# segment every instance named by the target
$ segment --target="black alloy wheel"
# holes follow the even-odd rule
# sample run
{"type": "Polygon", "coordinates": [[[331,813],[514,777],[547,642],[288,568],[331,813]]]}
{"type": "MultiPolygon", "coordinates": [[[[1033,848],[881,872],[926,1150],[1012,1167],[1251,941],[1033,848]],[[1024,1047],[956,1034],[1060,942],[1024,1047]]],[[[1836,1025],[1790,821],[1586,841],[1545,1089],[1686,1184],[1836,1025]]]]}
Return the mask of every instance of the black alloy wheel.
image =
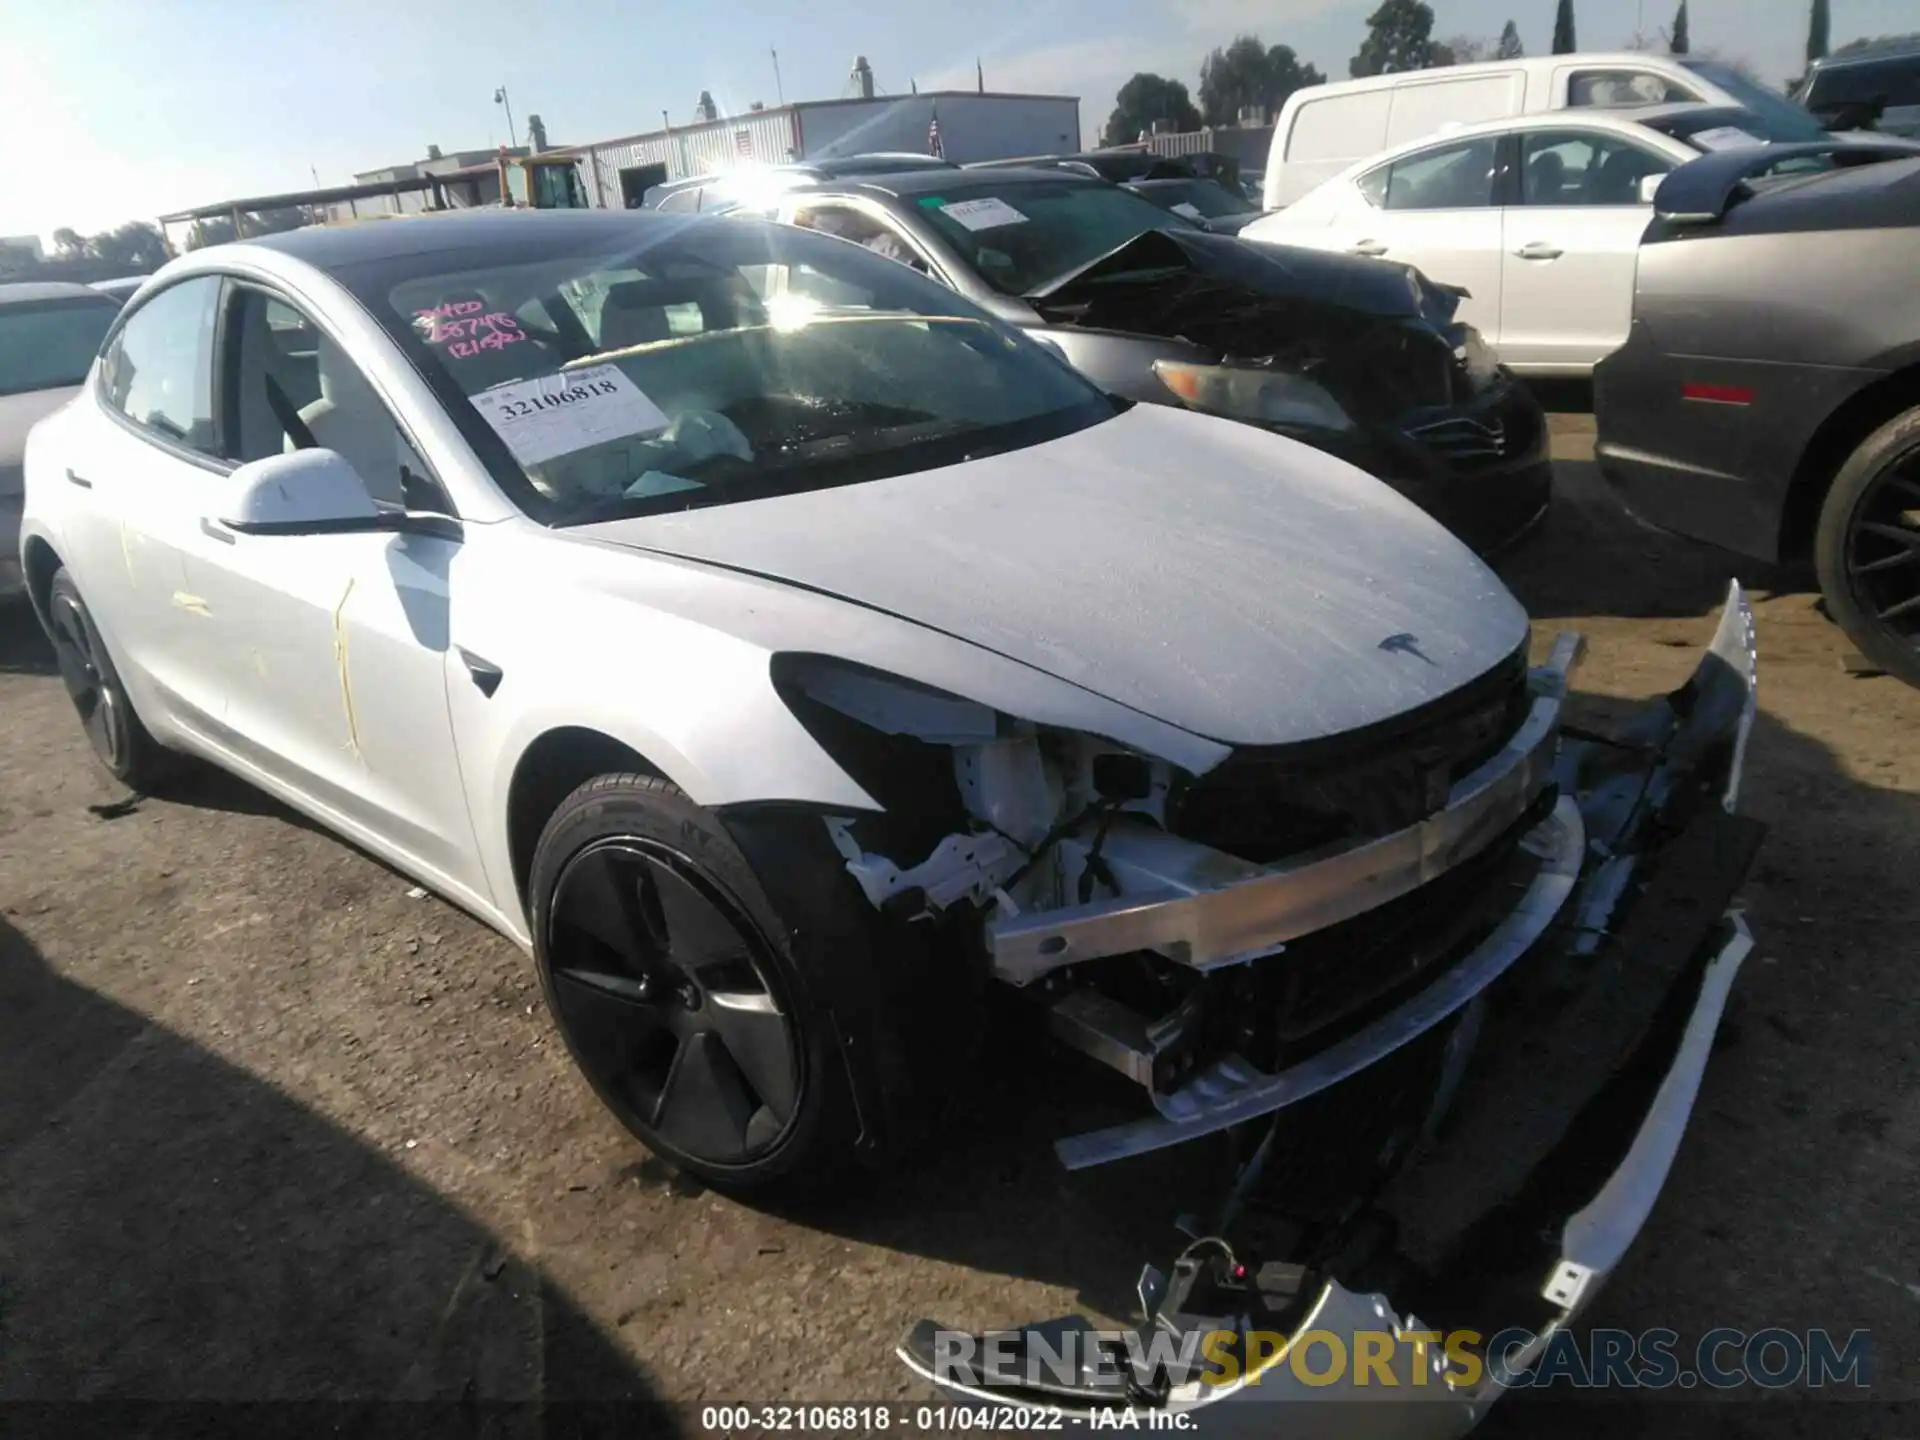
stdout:
{"type": "Polygon", "coordinates": [[[1862,652],[1881,668],[1911,684],[1920,685],[1920,408],[1894,419],[1866,439],[1840,471],[1822,509],[1814,556],[1829,611],[1862,652]]]}
{"type": "Polygon", "coordinates": [[[171,756],[149,733],[135,711],[87,607],[70,573],[63,567],[53,575],[45,600],[45,618],[59,673],[96,756],[115,777],[136,791],[146,791],[167,774],[171,756]]]}
{"type": "Polygon", "coordinates": [[[711,1173],[750,1167],[780,1147],[799,1111],[805,1069],[792,1018],[765,942],[741,905],[694,860],[653,838],[612,834],[584,845],[564,864],[552,886],[542,947],[550,998],[570,1048],[595,1089],[628,1127],[711,1173]]]}
{"type": "Polygon", "coordinates": [[[49,610],[50,633],[60,675],[92,747],[109,769],[117,771],[125,762],[129,747],[124,721],[116,697],[116,687],[103,675],[100,645],[76,593],[56,590],[50,597],[49,610]]]}

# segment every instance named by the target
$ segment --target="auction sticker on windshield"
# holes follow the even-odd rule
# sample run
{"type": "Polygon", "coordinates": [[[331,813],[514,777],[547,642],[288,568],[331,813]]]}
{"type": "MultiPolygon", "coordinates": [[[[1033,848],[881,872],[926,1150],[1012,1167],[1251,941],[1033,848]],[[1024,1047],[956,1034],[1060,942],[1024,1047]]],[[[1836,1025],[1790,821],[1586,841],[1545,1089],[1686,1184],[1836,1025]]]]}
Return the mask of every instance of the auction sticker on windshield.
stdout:
{"type": "Polygon", "coordinates": [[[665,427],[669,418],[614,365],[610,363],[506,384],[470,397],[473,405],[507,444],[522,465],[535,465],[603,442],[653,432],[665,427]]]}
{"type": "Polygon", "coordinates": [[[1738,127],[1726,126],[1697,131],[1691,138],[1693,143],[1700,148],[1711,151],[1756,147],[1765,143],[1762,139],[1738,127]]]}
{"type": "Polygon", "coordinates": [[[1028,217],[996,196],[946,204],[939,207],[942,213],[971,231],[979,231],[1028,222],[1028,217]]]}

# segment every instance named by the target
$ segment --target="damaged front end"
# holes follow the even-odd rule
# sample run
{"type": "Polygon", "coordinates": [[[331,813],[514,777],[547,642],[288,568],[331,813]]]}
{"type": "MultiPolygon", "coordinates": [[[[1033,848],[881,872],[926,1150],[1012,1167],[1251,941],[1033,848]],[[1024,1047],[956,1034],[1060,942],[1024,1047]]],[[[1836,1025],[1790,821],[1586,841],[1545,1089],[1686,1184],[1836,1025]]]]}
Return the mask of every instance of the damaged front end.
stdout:
{"type": "Polygon", "coordinates": [[[974,916],[992,978],[1040,1011],[1054,1037],[1134,1082],[1143,1102],[1134,1118],[1057,1142],[1067,1168],[1098,1166],[1225,1131],[1243,1159],[1230,1192],[1169,1276],[1142,1274],[1139,1343],[1060,1348],[1075,1319],[989,1337],[959,1337],[924,1321],[901,1345],[900,1358],[946,1393],[1067,1413],[1197,1410],[1270,1427],[1272,1401],[1335,1396],[1279,1360],[1305,1334],[1523,1329],[1530,1343],[1459,1369],[1414,1344],[1419,1379],[1360,1397],[1407,1400],[1405,1433],[1460,1433],[1590,1300],[1643,1224],[1676,1150],[1732,980],[1753,941],[1732,904],[1762,830],[1733,812],[1756,700],[1752,618],[1737,584],[1688,684],[1606,735],[1567,725],[1562,714],[1581,642],[1564,635],[1539,667],[1518,656],[1466,689],[1367,734],[1271,754],[1240,751],[1198,776],[1091,738],[1040,734],[983,708],[852,671],[817,670],[790,681],[812,704],[903,741],[910,766],[946,750],[951,766],[914,775],[969,817],[950,833],[910,835],[884,815],[826,822],[848,870],[881,913],[907,925],[974,916]]]}
{"type": "Polygon", "coordinates": [[[1172,229],[1147,232],[1023,297],[1051,328],[1071,358],[1118,394],[1162,401],[1272,429],[1340,457],[1390,484],[1484,554],[1505,547],[1531,527],[1549,501],[1551,485],[1546,422],[1537,402],[1501,368],[1477,331],[1456,315],[1462,291],[1437,284],[1413,267],[1318,250],[1244,242],[1224,236],[1172,229]],[[1110,333],[1157,337],[1184,347],[1155,360],[1145,388],[1104,363],[1097,337],[1110,333]]]}

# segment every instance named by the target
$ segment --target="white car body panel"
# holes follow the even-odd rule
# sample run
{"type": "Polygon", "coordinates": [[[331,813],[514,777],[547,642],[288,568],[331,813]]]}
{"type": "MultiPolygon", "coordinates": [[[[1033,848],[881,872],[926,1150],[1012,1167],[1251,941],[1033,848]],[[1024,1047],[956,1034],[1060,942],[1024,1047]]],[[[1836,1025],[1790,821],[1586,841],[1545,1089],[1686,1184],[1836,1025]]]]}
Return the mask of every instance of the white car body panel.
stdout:
{"type": "Polygon", "coordinates": [[[1292,207],[1261,217],[1240,233],[1243,240],[1363,253],[1413,265],[1436,281],[1468,289],[1459,316],[1479,329],[1507,366],[1522,374],[1580,376],[1627,339],[1639,238],[1652,216],[1651,204],[1575,206],[1493,205],[1472,209],[1386,210],[1368,202],[1357,182],[1384,164],[1477,136],[1503,136],[1544,130],[1592,132],[1625,139],[1678,165],[1698,156],[1698,150],[1617,113],[1583,107],[1464,126],[1374,154],[1321,185],[1292,207]]]}

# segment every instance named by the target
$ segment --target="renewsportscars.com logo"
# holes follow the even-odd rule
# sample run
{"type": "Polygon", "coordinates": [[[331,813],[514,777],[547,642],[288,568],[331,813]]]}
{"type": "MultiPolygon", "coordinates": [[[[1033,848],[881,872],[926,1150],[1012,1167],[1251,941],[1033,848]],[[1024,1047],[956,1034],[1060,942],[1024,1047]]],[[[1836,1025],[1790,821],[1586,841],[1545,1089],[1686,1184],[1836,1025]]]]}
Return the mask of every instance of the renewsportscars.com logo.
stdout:
{"type": "Polygon", "coordinates": [[[1863,1389],[1871,1385],[1870,1332],[1855,1329],[1841,1338],[1828,1331],[1711,1329],[1689,1347],[1673,1329],[1557,1331],[1544,1338],[1517,1326],[1488,1335],[1472,1330],[1361,1330],[1346,1334],[1315,1328],[1293,1335],[1267,1331],[1154,1332],[1081,1330],[976,1336],[956,1331],[935,1332],[933,1363],[935,1377],[951,1382],[1047,1388],[1121,1379],[1125,1373],[1160,1373],[1170,1385],[1306,1387],[1319,1393],[1337,1385],[1366,1390],[1431,1388],[1437,1400],[1457,1389],[1474,1389],[1490,1376],[1509,1388],[1733,1389],[1747,1384],[1763,1388],[1848,1386],[1863,1389]],[[1536,1349],[1539,1358],[1524,1372],[1513,1368],[1536,1349]]]}

